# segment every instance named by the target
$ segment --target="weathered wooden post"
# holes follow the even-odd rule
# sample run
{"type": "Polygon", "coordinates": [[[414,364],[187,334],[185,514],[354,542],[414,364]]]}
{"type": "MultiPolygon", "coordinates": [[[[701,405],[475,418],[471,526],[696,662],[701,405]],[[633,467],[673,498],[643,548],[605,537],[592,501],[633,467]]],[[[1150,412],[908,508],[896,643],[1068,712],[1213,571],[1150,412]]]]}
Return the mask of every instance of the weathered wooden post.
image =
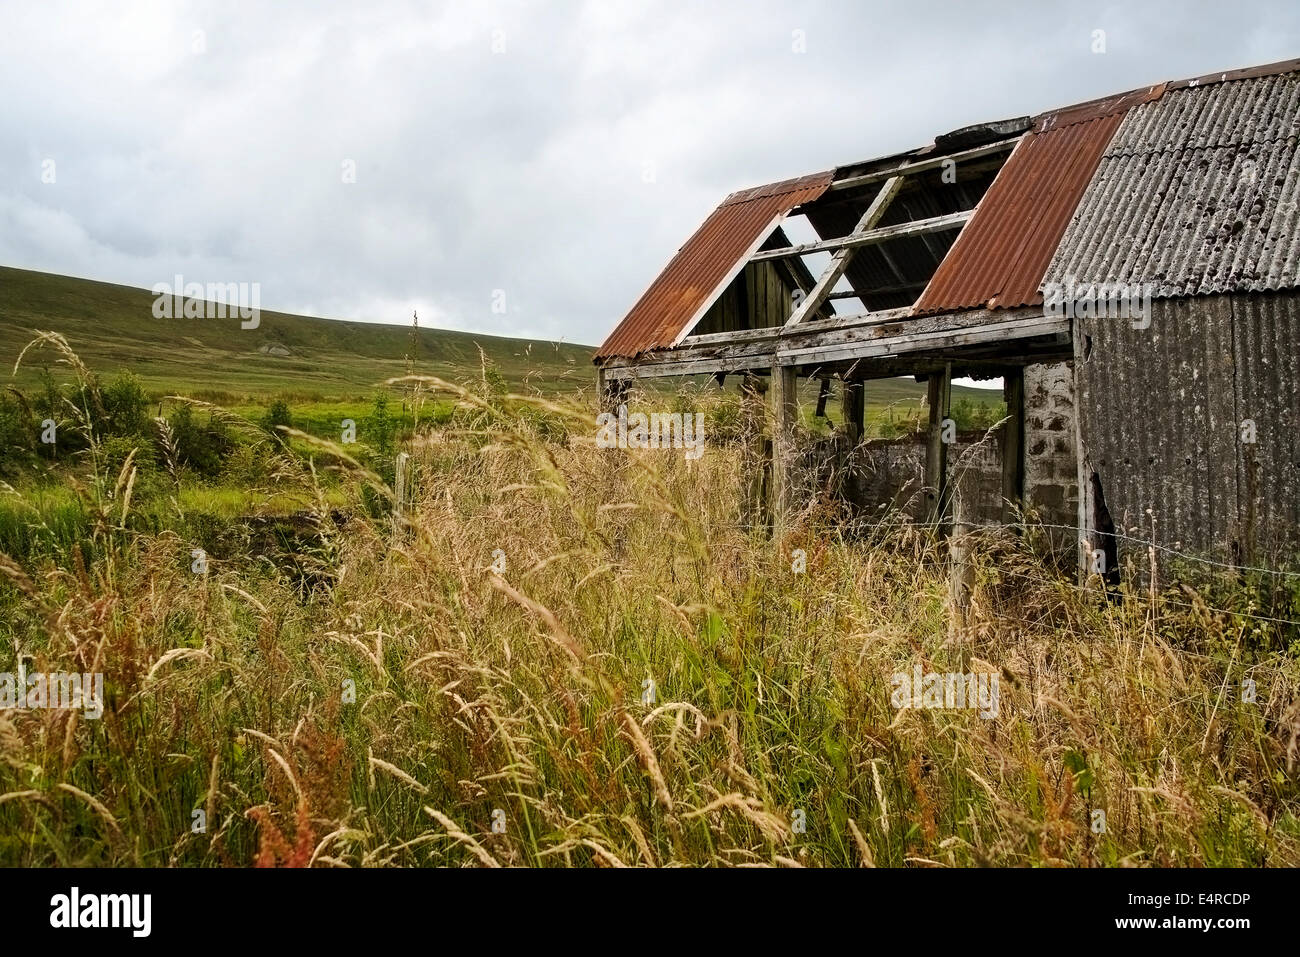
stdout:
{"type": "Polygon", "coordinates": [[[816,418],[826,418],[826,406],[831,394],[831,381],[829,377],[822,377],[820,380],[819,389],[815,413],[816,418]]]}
{"type": "Polygon", "coordinates": [[[792,505],[791,473],[794,460],[794,433],[798,412],[796,367],[773,365],[771,374],[772,407],[773,417],[772,440],[773,444],[772,461],[771,505],[774,535],[780,538],[787,529],[792,505]]]}
{"type": "Polygon", "coordinates": [[[943,423],[947,416],[950,403],[951,365],[946,364],[943,370],[932,373],[927,381],[927,401],[929,408],[929,423],[925,470],[926,519],[941,533],[948,501],[947,476],[947,444],[944,440],[943,423]]]}
{"type": "Polygon", "coordinates": [[[628,385],[628,380],[621,378],[611,378],[604,368],[597,368],[597,396],[598,410],[602,412],[615,412],[620,404],[626,401],[628,385]]]}
{"type": "Polygon", "coordinates": [[[399,452],[396,457],[395,464],[393,520],[395,534],[400,534],[407,520],[408,507],[412,493],[410,470],[410,455],[405,452],[399,452]]]}
{"type": "Polygon", "coordinates": [[[842,413],[850,452],[862,441],[865,431],[865,384],[860,380],[845,379],[842,384],[841,399],[842,413]]]}
{"type": "Polygon", "coordinates": [[[746,505],[746,515],[751,523],[766,529],[771,523],[769,493],[771,482],[771,444],[766,432],[766,416],[763,382],[751,372],[746,372],[741,383],[741,411],[748,479],[746,505]]]}
{"type": "MultiPolygon", "coordinates": [[[[954,642],[964,642],[967,631],[971,597],[975,580],[975,568],[972,557],[975,538],[973,513],[978,487],[976,468],[958,468],[953,484],[952,507],[953,528],[949,543],[950,571],[950,599],[951,613],[949,635],[954,642]]],[[[966,649],[962,649],[964,668],[966,659],[966,649]]]]}

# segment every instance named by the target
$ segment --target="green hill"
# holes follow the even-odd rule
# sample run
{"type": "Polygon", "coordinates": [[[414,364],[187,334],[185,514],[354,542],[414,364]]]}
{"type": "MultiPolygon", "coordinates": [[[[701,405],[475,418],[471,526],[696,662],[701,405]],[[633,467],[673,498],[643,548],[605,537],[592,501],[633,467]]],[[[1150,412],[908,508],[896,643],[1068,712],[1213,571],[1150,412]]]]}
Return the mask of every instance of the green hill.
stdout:
{"type": "MultiPolygon", "coordinates": [[[[28,387],[38,382],[41,366],[56,361],[50,351],[26,358],[15,383],[10,374],[19,351],[33,338],[33,329],[62,333],[88,366],[107,376],[128,368],[152,391],[232,397],[280,394],[337,398],[362,396],[388,378],[406,374],[411,326],[331,320],[262,311],[258,329],[241,330],[238,319],[154,318],[152,293],[143,289],[0,266],[0,356],[5,384],[28,387]]],[[[421,329],[415,369],[420,373],[458,380],[481,373],[480,348],[514,388],[530,385],[546,393],[593,385],[592,347],[434,329],[421,329]]]]}
{"type": "MultiPolygon", "coordinates": [[[[5,384],[27,389],[38,383],[42,366],[56,361],[51,351],[28,356],[14,381],[10,374],[16,357],[38,329],[60,332],[88,365],[106,377],[128,368],[154,393],[176,392],[221,401],[252,399],[275,394],[322,399],[359,399],[384,380],[407,374],[410,326],[333,320],[262,311],[258,329],[241,330],[238,319],[154,318],[152,292],[138,288],[0,266],[0,376],[5,384]]],[[[459,382],[481,374],[480,348],[514,389],[530,387],[550,394],[594,385],[591,346],[421,328],[415,371],[459,382]]],[[[874,380],[868,387],[868,407],[878,411],[890,404],[913,406],[924,394],[924,386],[909,379],[874,380]]],[[[1000,392],[953,386],[953,398],[984,404],[1000,402],[1000,392]]],[[[817,385],[804,383],[805,401],[814,401],[817,385]]],[[[670,381],[654,384],[674,388],[670,381]]]]}

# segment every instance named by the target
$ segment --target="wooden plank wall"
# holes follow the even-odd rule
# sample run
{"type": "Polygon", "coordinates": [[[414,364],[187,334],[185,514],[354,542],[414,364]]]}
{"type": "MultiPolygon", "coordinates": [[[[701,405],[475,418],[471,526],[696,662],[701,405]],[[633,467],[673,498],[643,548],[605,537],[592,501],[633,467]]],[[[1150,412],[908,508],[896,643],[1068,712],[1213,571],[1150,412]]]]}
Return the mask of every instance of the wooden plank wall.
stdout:
{"type": "Polygon", "coordinates": [[[773,262],[761,262],[747,265],[705,315],[692,333],[694,335],[783,325],[791,313],[793,290],[783,278],[778,267],[773,262]],[[748,304],[753,304],[755,326],[748,325],[748,304]]]}

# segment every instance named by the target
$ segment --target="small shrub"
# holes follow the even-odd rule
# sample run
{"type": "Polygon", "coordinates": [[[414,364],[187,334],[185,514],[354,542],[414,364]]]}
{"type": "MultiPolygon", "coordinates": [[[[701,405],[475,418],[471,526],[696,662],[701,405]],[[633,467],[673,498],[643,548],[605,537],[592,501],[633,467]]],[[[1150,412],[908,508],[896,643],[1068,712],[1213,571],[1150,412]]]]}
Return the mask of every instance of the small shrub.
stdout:
{"type": "Polygon", "coordinates": [[[12,477],[25,465],[30,463],[35,450],[37,426],[25,402],[20,395],[0,393],[0,475],[12,477]]]}
{"type": "Polygon", "coordinates": [[[283,439],[283,433],[279,431],[279,426],[292,427],[292,415],[287,401],[281,397],[277,397],[271,404],[267,414],[263,420],[264,427],[275,437],[283,439]]]}
{"type": "Polygon", "coordinates": [[[101,472],[109,483],[115,482],[129,456],[134,451],[133,466],[140,475],[156,472],[159,464],[158,452],[152,441],[125,436],[112,436],[104,441],[100,447],[101,472]]]}
{"type": "Polygon", "coordinates": [[[230,450],[232,443],[223,424],[210,416],[206,425],[196,422],[192,405],[182,404],[169,417],[173,440],[180,463],[207,477],[214,477],[222,471],[224,457],[230,450]]]}
{"type": "Polygon", "coordinates": [[[367,432],[376,451],[385,455],[392,449],[395,430],[395,424],[387,412],[388,396],[381,392],[375,394],[372,413],[369,418],[367,432]]]}
{"type": "Polygon", "coordinates": [[[141,436],[147,434],[149,421],[149,408],[150,400],[137,376],[130,372],[121,372],[102,392],[102,402],[106,415],[105,430],[106,434],[120,436],[141,436]]]}

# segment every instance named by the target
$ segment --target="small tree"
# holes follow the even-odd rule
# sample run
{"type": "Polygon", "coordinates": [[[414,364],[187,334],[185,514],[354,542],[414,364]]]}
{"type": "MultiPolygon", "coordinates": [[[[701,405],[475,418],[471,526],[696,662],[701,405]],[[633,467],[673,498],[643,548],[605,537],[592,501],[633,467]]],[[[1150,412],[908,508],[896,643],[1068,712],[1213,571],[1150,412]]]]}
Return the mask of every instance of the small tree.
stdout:
{"type": "Polygon", "coordinates": [[[17,473],[20,462],[30,459],[35,443],[36,430],[35,423],[23,397],[17,391],[12,395],[0,391],[0,476],[11,476],[17,473]]]}
{"type": "Polygon", "coordinates": [[[286,439],[284,433],[279,430],[279,426],[292,427],[292,415],[287,401],[282,397],[277,397],[272,402],[267,414],[263,420],[264,427],[275,439],[283,444],[286,439]]]}
{"type": "Polygon", "coordinates": [[[394,425],[387,412],[388,396],[381,392],[375,395],[373,408],[370,418],[370,434],[374,437],[375,447],[381,454],[386,455],[390,452],[393,444],[394,425]]]}
{"type": "Polygon", "coordinates": [[[110,435],[123,436],[134,436],[146,434],[149,421],[148,411],[149,399],[138,377],[129,371],[123,371],[102,391],[102,399],[107,418],[107,430],[110,435]]]}

